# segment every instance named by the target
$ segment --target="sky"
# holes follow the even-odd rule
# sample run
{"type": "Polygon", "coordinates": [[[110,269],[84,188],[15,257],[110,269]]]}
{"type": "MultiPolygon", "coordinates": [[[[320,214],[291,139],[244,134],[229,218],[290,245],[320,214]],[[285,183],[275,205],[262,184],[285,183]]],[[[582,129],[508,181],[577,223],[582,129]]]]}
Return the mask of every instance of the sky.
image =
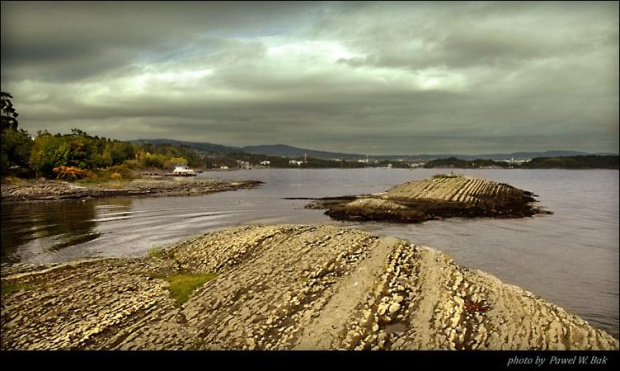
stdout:
{"type": "Polygon", "coordinates": [[[519,151],[575,150],[593,153],[619,151],[619,2],[342,2],[1,2],[1,89],[12,94],[21,127],[33,134],[40,130],[67,133],[73,128],[120,140],[164,138],[238,146],[281,143],[316,150],[368,154],[509,153],[519,151]]]}

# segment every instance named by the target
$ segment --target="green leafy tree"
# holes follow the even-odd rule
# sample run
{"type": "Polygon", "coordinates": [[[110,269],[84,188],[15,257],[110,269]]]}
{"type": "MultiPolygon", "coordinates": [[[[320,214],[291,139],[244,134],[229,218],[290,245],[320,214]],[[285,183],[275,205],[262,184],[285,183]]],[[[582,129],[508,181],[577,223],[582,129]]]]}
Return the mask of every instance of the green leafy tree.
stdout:
{"type": "Polygon", "coordinates": [[[67,139],[69,147],[69,151],[67,159],[67,165],[76,167],[82,169],[94,169],[98,161],[97,157],[98,155],[95,143],[95,139],[80,131],[79,133],[73,132],[67,139]]]}
{"type": "Polygon", "coordinates": [[[0,152],[1,172],[3,177],[11,173],[14,175],[25,176],[29,176],[31,173],[29,165],[30,154],[33,144],[32,140],[26,131],[20,129],[19,130],[8,129],[2,132],[0,142],[0,152]]]}
{"type": "Polygon", "coordinates": [[[54,168],[62,166],[69,166],[69,162],[70,144],[61,136],[54,136],[47,133],[40,133],[35,140],[32,150],[30,160],[30,164],[38,177],[42,176],[44,177],[51,178],[56,176],[53,170],[54,168]]]}
{"type": "Polygon", "coordinates": [[[125,160],[129,160],[135,158],[135,150],[133,145],[128,142],[124,142],[116,141],[111,143],[110,148],[110,156],[113,165],[117,165],[122,164],[125,160]]]}
{"type": "Polygon", "coordinates": [[[100,152],[99,154],[97,142],[103,140],[90,136],[80,129],[73,129],[71,134],[67,135],[62,135],[58,134],[53,136],[46,132],[40,133],[35,140],[30,159],[30,164],[38,176],[51,177],[55,176],[53,169],[62,166],[74,167],[80,169],[94,169],[106,161],[100,152]]]}
{"type": "Polygon", "coordinates": [[[13,105],[12,100],[13,96],[9,93],[5,92],[0,92],[0,105],[1,113],[0,126],[0,130],[5,131],[3,130],[10,129],[17,130],[18,124],[17,118],[18,114],[15,109],[13,105]]]}
{"type": "Polygon", "coordinates": [[[143,154],[140,159],[141,162],[145,168],[152,168],[163,169],[165,168],[166,158],[164,155],[154,154],[148,153],[143,154]]]}
{"type": "Polygon", "coordinates": [[[188,161],[184,158],[180,157],[173,157],[169,160],[167,161],[166,166],[167,169],[172,169],[176,166],[179,165],[187,165],[188,161]]]}
{"type": "Polygon", "coordinates": [[[32,141],[28,133],[22,129],[18,129],[18,124],[17,119],[18,115],[11,101],[12,96],[8,93],[4,92],[0,92],[1,108],[0,147],[0,173],[3,178],[10,174],[22,176],[26,176],[31,175],[29,164],[30,151],[33,145],[32,141]]]}

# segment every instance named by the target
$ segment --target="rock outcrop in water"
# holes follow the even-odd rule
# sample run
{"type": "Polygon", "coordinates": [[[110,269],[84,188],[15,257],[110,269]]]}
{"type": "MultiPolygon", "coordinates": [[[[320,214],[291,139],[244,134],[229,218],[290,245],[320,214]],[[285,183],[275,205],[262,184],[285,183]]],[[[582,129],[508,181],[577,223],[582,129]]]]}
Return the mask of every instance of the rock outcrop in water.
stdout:
{"type": "Polygon", "coordinates": [[[413,223],[434,219],[452,217],[481,217],[514,218],[529,216],[541,213],[550,213],[530,205],[536,201],[531,192],[521,190],[506,184],[468,176],[440,175],[431,178],[398,185],[383,193],[373,195],[322,199],[308,207],[315,208],[327,208],[326,214],[333,218],[341,220],[367,220],[413,223]]]}
{"type": "Polygon", "coordinates": [[[136,259],[106,259],[49,266],[16,265],[2,269],[3,294],[1,308],[2,349],[141,349],[164,350],[187,349],[205,350],[214,349],[395,349],[618,349],[618,341],[606,333],[592,327],[578,317],[518,287],[505,284],[489,274],[457,266],[448,256],[438,251],[393,238],[381,237],[361,231],[328,226],[281,225],[277,226],[251,226],[211,233],[179,243],[152,257],[136,259]],[[216,273],[217,277],[198,287],[181,307],[169,297],[165,277],[181,274],[199,274],[216,273]]]}

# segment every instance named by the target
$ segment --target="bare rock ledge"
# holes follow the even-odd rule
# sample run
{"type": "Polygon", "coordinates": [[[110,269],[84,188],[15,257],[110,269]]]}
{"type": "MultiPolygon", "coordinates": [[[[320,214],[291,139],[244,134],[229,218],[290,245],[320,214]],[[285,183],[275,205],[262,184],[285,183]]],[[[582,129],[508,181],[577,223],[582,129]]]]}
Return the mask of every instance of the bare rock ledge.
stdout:
{"type": "Polygon", "coordinates": [[[104,183],[98,184],[84,184],[80,185],[64,181],[52,180],[35,180],[20,184],[2,184],[1,191],[2,203],[45,202],[53,202],[71,200],[80,200],[97,198],[120,197],[152,197],[175,196],[193,196],[233,190],[255,188],[264,182],[251,180],[229,181],[185,179],[173,180],[147,179],[136,179],[124,184],[111,188],[109,184],[104,183]]]}
{"type": "Polygon", "coordinates": [[[171,246],[157,256],[134,259],[101,259],[46,266],[16,265],[2,268],[2,287],[21,287],[2,296],[1,309],[2,350],[61,349],[82,350],[97,349],[159,350],[262,349],[346,349],[350,350],[487,349],[618,349],[618,340],[574,315],[518,287],[506,284],[486,273],[457,266],[448,256],[438,251],[393,238],[381,237],[357,230],[317,225],[280,225],[276,226],[248,226],[206,234],[171,246]],[[218,273],[216,277],[195,290],[182,306],[175,305],[166,287],[168,282],[157,277],[180,273],[218,273]]]}
{"type": "Polygon", "coordinates": [[[326,214],[335,219],[342,220],[383,221],[410,223],[422,222],[427,220],[452,217],[480,217],[515,218],[551,213],[531,205],[536,201],[532,193],[498,182],[461,175],[438,175],[431,178],[404,183],[379,194],[320,199],[307,207],[312,208],[327,209],[326,214]]]}

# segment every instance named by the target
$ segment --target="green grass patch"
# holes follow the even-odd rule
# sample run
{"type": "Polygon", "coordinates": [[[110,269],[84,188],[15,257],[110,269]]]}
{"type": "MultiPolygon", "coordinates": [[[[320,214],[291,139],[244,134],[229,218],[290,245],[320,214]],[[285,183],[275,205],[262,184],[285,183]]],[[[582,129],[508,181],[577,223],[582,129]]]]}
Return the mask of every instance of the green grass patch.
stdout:
{"type": "Polygon", "coordinates": [[[163,251],[163,247],[157,246],[153,246],[149,249],[148,253],[148,257],[154,258],[158,258],[162,257],[163,251]]]}
{"type": "Polygon", "coordinates": [[[10,284],[5,284],[3,283],[0,288],[1,293],[1,297],[3,297],[12,293],[20,291],[25,291],[31,289],[37,285],[37,283],[31,282],[30,283],[10,284]]]}
{"type": "Polygon", "coordinates": [[[156,277],[168,281],[170,284],[168,288],[171,296],[175,301],[176,305],[180,307],[184,303],[189,299],[194,290],[200,287],[205,283],[217,277],[217,274],[213,273],[207,274],[179,274],[162,277],[156,277]]]}
{"type": "Polygon", "coordinates": [[[202,339],[198,338],[194,338],[192,341],[193,348],[196,349],[200,349],[205,343],[206,342],[202,339]]]}

